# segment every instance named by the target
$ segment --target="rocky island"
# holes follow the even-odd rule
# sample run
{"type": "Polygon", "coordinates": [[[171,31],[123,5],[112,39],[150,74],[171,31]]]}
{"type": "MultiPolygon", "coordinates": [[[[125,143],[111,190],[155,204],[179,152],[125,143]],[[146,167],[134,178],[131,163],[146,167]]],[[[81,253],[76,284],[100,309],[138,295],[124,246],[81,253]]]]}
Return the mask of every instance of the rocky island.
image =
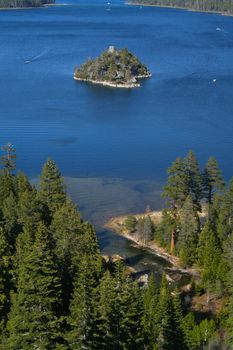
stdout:
{"type": "Polygon", "coordinates": [[[55,2],[55,0],[0,0],[0,9],[19,9],[26,8],[41,7],[49,5],[53,5],[55,2]]]}
{"type": "Polygon", "coordinates": [[[140,61],[136,56],[129,52],[127,48],[119,50],[115,49],[115,47],[111,46],[94,60],[90,59],[86,62],[79,67],[81,68],[76,68],[74,74],[74,79],[76,80],[94,83],[112,87],[123,88],[131,88],[140,87],[140,83],[139,80],[143,78],[147,78],[151,77],[151,74],[146,66],[140,62],[140,61]]]}

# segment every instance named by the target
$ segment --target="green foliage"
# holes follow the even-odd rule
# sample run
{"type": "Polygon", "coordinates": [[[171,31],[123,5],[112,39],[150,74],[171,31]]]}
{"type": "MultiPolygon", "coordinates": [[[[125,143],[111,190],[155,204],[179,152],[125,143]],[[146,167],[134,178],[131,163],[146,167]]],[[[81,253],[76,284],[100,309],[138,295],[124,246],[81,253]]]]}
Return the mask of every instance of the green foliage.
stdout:
{"type": "Polygon", "coordinates": [[[128,51],[128,49],[117,50],[114,48],[109,48],[108,50],[103,52],[99,57],[94,60],[89,60],[83,64],[80,68],[76,68],[74,74],[76,78],[81,79],[95,81],[111,82],[117,84],[131,83],[135,83],[137,78],[141,76],[147,76],[150,74],[148,70],[145,65],[140,62],[138,58],[128,51]]]}
{"type": "Polygon", "coordinates": [[[130,215],[128,215],[126,219],[124,224],[126,229],[130,231],[130,232],[134,232],[136,228],[137,221],[135,217],[136,216],[130,215]]]}
{"type": "MultiPolygon", "coordinates": [[[[122,262],[113,263],[110,269],[103,265],[94,228],[87,222],[83,221],[76,207],[66,195],[63,180],[55,162],[49,159],[43,168],[39,190],[32,186],[26,176],[21,173],[15,175],[10,171],[0,174],[0,330],[1,334],[0,349],[19,350],[43,349],[68,350],[76,349],[105,350],[198,350],[206,347],[215,349],[215,322],[204,320],[198,324],[192,314],[184,316],[178,291],[170,292],[164,275],[161,285],[157,287],[153,276],[150,276],[148,286],[139,287],[138,283],[133,281],[122,262]]],[[[173,168],[170,179],[169,200],[176,205],[175,214],[170,210],[164,210],[162,222],[155,226],[149,216],[138,220],[135,227],[135,217],[128,220],[128,227],[135,230],[134,235],[145,243],[149,242],[153,237],[163,245],[169,246],[171,231],[176,228],[176,248],[185,266],[190,265],[198,259],[202,275],[202,287],[219,295],[219,290],[229,299],[228,314],[223,314],[227,321],[223,323],[227,331],[228,347],[232,346],[233,310],[232,206],[232,183],[222,195],[213,186],[214,199],[208,207],[208,217],[202,230],[197,213],[201,196],[199,166],[193,154],[189,153],[181,162],[184,166],[182,176],[173,168]],[[180,184],[179,191],[175,191],[175,184],[180,184]],[[181,193],[185,188],[187,196],[181,193]],[[181,179],[186,181],[184,188],[181,179]]]]}
{"type": "Polygon", "coordinates": [[[6,154],[3,155],[0,160],[0,163],[3,167],[3,172],[9,175],[10,174],[14,171],[16,167],[16,163],[15,161],[16,157],[15,150],[12,144],[11,143],[7,143],[6,145],[2,147],[2,149],[6,154]]]}
{"type": "Polygon", "coordinates": [[[215,158],[211,156],[208,160],[204,169],[203,178],[203,184],[205,196],[210,205],[213,201],[213,197],[215,192],[219,190],[223,190],[224,186],[224,182],[221,171],[215,158]]]}
{"type": "Polygon", "coordinates": [[[185,200],[189,193],[189,176],[185,168],[185,163],[183,159],[179,158],[177,158],[173,163],[170,168],[167,169],[168,177],[167,184],[164,189],[163,197],[167,199],[168,203],[168,205],[172,207],[173,208],[181,208],[185,200]]]}
{"type": "Polygon", "coordinates": [[[199,238],[198,255],[198,261],[199,265],[202,269],[202,280],[206,288],[210,290],[215,290],[216,292],[216,287],[219,282],[222,286],[226,283],[227,266],[224,262],[221,249],[218,238],[216,237],[216,233],[210,228],[208,220],[204,228],[200,234],[199,238]]]}
{"type": "Polygon", "coordinates": [[[196,250],[198,241],[198,237],[200,226],[199,220],[192,198],[188,196],[180,212],[179,227],[179,231],[177,243],[177,247],[178,253],[180,257],[180,260],[183,266],[191,266],[195,262],[196,258],[196,250]]]}
{"type": "Polygon", "coordinates": [[[0,0],[0,8],[19,8],[36,7],[40,7],[47,4],[54,4],[55,1],[53,0],[0,0]]]}
{"type": "Polygon", "coordinates": [[[61,300],[60,296],[61,286],[53,255],[48,231],[44,225],[40,224],[37,230],[34,243],[23,256],[23,258],[19,266],[19,274],[17,288],[17,292],[14,296],[8,324],[8,330],[10,334],[8,340],[8,349],[23,349],[28,350],[33,348],[44,349],[55,349],[57,344],[62,344],[59,319],[61,300]]]}
{"type": "Polygon", "coordinates": [[[68,319],[69,331],[67,334],[67,338],[69,345],[70,349],[74,350],[79,349],[92,349],[93,344],[92,343],[94,327],[93,320],[93,295],[94,289],[97,284],[95,267],[93,270],[93,266],[90,255],[85,255],[80,262],[78,272],[74,282],[74,288],[73,295],[71,300],[70,309],[70,315],[68,319]]]}
{"type": "Polygon", "coordinates": [[[7,313],[9,308],[9,299],[10,279],[10,275],[9,271],[10,263],[10,248],[7,241],[5,232],[4,232],[2,228],[0,228],[0,333],[2,334],[3,331],[6,324],[7,317],[7,313]]]}
{"type": "Polygon", "coordinates": [[[215,333],[216,328],[215,324],[213,320],[208,321],[207,319],[203,320],[200,324],[196,324],[194,316],[192,313],[188,313],[184,318],[182,324],[182,329],[183,327],[185,346],[190,350],[197,350],[202,349],[207,345],[209,340],[212,338],[215,333]]]}
{"type": "Polygon", "coordinates": [[[154,236],[155,241],[159,243],[159,245],[163,247],[168,249],[170,244],[171,235],[172,229],[174,226],[174,220],[169,210],[163,210],[162,219],[160,223],[156,225],[155,229],[154,236]]]}
{"type": "Polygon", "coordinates": [[[228,13],[233,13],[233,4],[231,0],[130,0],[130,3],[143,4],[147,5],[164,6],[183,8],[193,9],[199,11],[212,11],[228,13]]]}
{"type": "Polygon", "coordinates": [[[52,159],[48,159],[43,168],[42,171],[40,180],[39,197],[41,201],[46,204],[50,212],[53,213],[65,202],[66,198],[64,183],[64,181],[56,164],[52,159]]]}

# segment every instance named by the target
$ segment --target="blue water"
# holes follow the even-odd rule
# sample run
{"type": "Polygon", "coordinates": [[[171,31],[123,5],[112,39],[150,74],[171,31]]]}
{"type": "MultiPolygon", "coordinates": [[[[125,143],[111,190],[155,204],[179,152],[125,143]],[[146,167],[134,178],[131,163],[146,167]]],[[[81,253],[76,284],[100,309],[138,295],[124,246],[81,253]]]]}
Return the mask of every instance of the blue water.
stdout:
{"type": "Polygon", "coordinates": [[[116,177],[124,179],[143,179],[164,180],[166,169],[176,156],[183,156],[191,149],[195,151],[202,165],[210,155],[216,155],[226,178],[232,176],[233,146],[232,135],[233,123],[233,18],[217,15],[167,9],[128,6],[119,1],[112,1],[112,5],[108,6],[106,1],[93,1],[75,2],[71,5],[40,9],[0,12],[0,117],[1,125],[0,144],[10,141],[17,147],[18,159],[18,166],[31,176],[39,174],[41,166],[48,156],[52,156],[58,163],[64,175],[75,177],[116,177]],[[93,86],[73,81],[72,76],[74,68],[89,57],[94,57],[109,46],[127,47],[147,64],[153,75],[151,79],[144,82],[141,88],[129,91],[93,86]],[[32,60],[31,64],[25,64],[25,60],[32,60]]]}
{"type": "MultiPolygon", "coordinates": [[[[212,14],[207,14],[168,9],[126,6],[122,1],[112,0],[110,6],[103,0],[85,0],[51,8],[14,11],[0,11],[0,144],[11,141],[17,149],[18,167],[23,170],[31,177],[37,176],[45,160],[50,156],[56,160],[62,172],[67,178],[69,191],[85,217],[100,227],[110,216],[143,211],[148,203],[154,209],[161,207],[160,186],[165,180],[166,169],[177,156],[183,156],[191,149],[195,151],[202,166],[210,155],[216,156],[227,180],[233,175],[233,143],[232,139],[233,123],[233,18],[212,14]],[[147,64],[153,75],[151,79],[144,82],[139,90],[117,90],[76,82],[72,79],[74,67],[90,57],[95,57],[110,45],[128,48],[147,64]],[[25,64],[26,60],[31,60],[31,64],[25,64]]],[[[120,254],[128,259],[128,263],[140,270],[151,270],[161,273],[165,264],[157,256],[136,248],[123,238],[100,228],[98,234],[102,254],[120,254]]]]}

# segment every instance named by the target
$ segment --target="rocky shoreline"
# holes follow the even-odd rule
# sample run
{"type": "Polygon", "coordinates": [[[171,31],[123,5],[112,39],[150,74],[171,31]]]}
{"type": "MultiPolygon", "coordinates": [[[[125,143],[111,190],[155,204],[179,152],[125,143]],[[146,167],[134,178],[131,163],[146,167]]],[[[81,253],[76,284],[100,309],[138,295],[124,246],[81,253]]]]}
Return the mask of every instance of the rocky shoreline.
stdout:
{"type": "MultiPolygon", "coordinates": [[[[127,88],[125,89],[137,88],[141,86],[142,85],[138,82],[131,83],[129,82],[118,84],[117,84],[113,82],[104,81],[96,80],[89,79],[79,78],[74,75],[74,80],[91,83],[94,84],[101,85],[109,87],[120,88],[127,88]]],[[[151,74],[147,74],[149,75],[141,75],[136,77],[136,79],[140,79],[149,78],[151,77],[151,74]]]]}
{"type": "MultiPolygon", "coordinates": [[[[134,238],[124,227],[124,222],[127,218],[127,214],[126,216],[115,217],[109,220],[105,225],[106,228],[111,230],[133,242],[136,246],[145,248],[146,249],[160,257],[170,263],[172,267],[168,269],[171,271],[173,270],[179,273],[186,274],[190,274],[195,279],[199,279],[200,275],[199,271],[195,268],[187,268],[185,269],[181,267],[178,257],[168,254],[165,249],[159,246],[155,242],[151,242],[147,244],[134,238]]],[[[151,220],[157,223],[161,220],[162,216],[162,211],[152,211],[152,212],[140,214],[135,215],[136,218],[142,218],[146,216],[150,216],[151,220]]]]}

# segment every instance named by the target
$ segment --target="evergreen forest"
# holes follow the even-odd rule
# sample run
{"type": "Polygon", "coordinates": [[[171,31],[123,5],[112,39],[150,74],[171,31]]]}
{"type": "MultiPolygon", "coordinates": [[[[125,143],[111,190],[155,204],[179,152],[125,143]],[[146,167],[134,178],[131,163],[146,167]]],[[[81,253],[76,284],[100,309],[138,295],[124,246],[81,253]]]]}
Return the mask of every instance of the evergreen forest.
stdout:
{"type": "Polygon", "coordinates": [[[0,0],[0,8],[22,8],[41,7],[41,6],[54,4],[56,2],[53,0],[0,0]]]}
{"type": "Polygon", "coordinates": [[[233,349],[233,204],[233,181],[229,186],[225,186],[215,158],[210,158],[202,174],[199,169],[198,163],[193,153],[189,153],[184,159],[178,158],[168,170],[168,182],[164,192],[168,205],[164,213],[164,218],[159,227],[154,228],[155,238],[165,245],[173,245],[173,253],[178,254],[185,266],[197,264],[201,272],[201,283],[197,285],[193,282],[193,295],[199,295],[207,291],[210,296],[215,295],[224,306],[220,310],[210,313],[198,312],[187,307],[186,298],[191,297],[178,289],[170,290],[165,274],[159,282],[151,274],[147,284],[141,285],[131,277],[130,273],[121,261],[106,263],[101,256],[93,226],[83,220],[77,207],[66,194],[64,181],[56,164],[51,158],[44,164],[37,187],[32,184],[24,173],[16,171],[16,151],[10,143],[2,148],[0,186],[0,350],[7,350],[133,350],[166,350],[233,349]],[[199,221],[199,214],[204,204],[207,213],[204,222],[199,221]]]}
{"type": "Polygon", "coordinates": [[[198,11],[210,11],[226,13],[231,14],[233,13],[233,1],[231,0],[130,0],[129,3],[136,4],[141,4],[159,6],[165,6],[192,9],[198,11]]]}

